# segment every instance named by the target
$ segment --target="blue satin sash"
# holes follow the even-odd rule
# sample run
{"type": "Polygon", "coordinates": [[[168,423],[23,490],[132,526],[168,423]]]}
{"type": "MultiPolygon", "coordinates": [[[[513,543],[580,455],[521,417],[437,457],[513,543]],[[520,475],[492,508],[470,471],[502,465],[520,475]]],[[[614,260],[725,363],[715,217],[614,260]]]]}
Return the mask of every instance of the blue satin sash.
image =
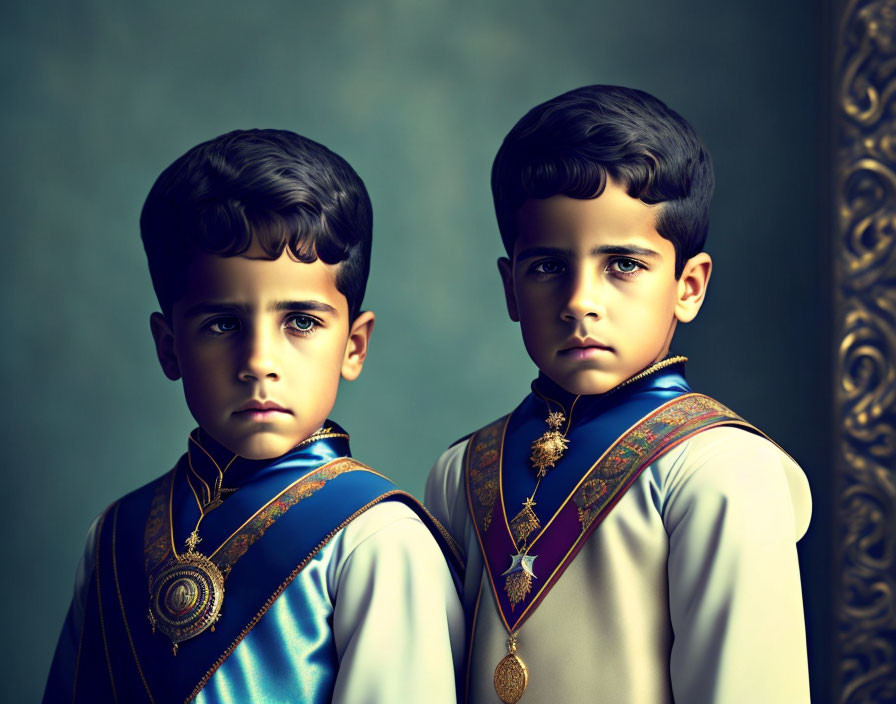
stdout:
{"type": "MultiPolygon", "coordinates": [[[[322,482],[320,469],[349,456],[347,435],[322,439],[267,463],[242,463],[233,475],[241,478],[239,490],[208,514],[201,522],[199,551],[209,555],[261,507],[299,481],[316,482],[314,490],[281,514],[236,562],[225,582],[221,617],[215,627],[181,643],[176,656],[172,654],[172,643],[160,633],[153,634],[147,617],[149,601],[148,577],[144,560],[144,534],[153,501],[163,483],[173,478],[172,506],[175,547],[181,552],[184,540],[194,528],[200,512],[186,477],[193,476],[194,487],[215,479],[204,459],[191,448],[172,472],[125,497],[108,508],[97,531],[95,569],[87,591],[86,614],[75,666],[74,696],[64,696],[65,701],[175,702],[193,699],[299,573],[343,526],[364,510],[384,500],[402,501],[418,514],[436,538],[457,574],[463,569],[448,535],[415,499],[400,491],[386,478],[358,463],[350,470],[322,482]]],[[[338,665],[331,632],[313,621],[322,617],[313,593],[297,596],[294,589],[290,598],[298,607],[290,648],[300,648],[313,695],[301,701],[329,702],[338,665]]],[[[55,691],[51,680],[44,701],[62,699],[64,693],[55,691]]]]}

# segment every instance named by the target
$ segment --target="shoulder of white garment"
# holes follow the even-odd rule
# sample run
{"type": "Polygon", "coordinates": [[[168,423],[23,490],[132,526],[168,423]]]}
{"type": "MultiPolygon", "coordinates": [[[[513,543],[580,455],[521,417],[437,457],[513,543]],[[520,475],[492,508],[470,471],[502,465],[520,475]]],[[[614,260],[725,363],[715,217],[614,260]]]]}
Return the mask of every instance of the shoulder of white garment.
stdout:
{"type": "Polygon", "coordinates": [[[664,519],[674,516],[676,507],[680,510],[693,501],[704,501],[714,498],[736,505],[751,505],[757,507],[789,506],[792,513],[793,536],[795,541],[800,539],[808,529],[812,505],[808,481],[803,471],[790,456],[768,439],[749,431],[731,426],[722,426],[701,432],[693,436],[655,462],[650,473],[662,486],[664,519]]]}
{"type": "Polygon", "coordinates": [[[331,558],[328,568],[328,581],[331,593],[335,592],[340,581],[346,578],[344,571],[350,565],[352,556],[357,553],[400,554],[413,555],[416,561],[432,555],[438,562],[445,563],[441,551],[429,529],[412,509],[401,501],[382,501],[368,509],[355,518],[335,535],[331,544],[331,558]]]}
{"type": "Polygon", "coordinates": [[[465,516],[466,508],[464,491],[463,460],[468,441],[464,440],[451,446],[440,456],[430,471],[425,488],[424,503],[437,519],[457,536],[452,527],[457,520],[458,510],[465,516]]]}

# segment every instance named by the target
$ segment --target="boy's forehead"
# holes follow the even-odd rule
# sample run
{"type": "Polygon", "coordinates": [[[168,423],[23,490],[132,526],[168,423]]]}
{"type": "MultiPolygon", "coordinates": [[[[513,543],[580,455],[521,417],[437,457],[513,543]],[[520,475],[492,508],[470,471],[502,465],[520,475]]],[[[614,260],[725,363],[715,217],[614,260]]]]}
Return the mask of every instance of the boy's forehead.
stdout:
{"type": "Polygon", "coordinates": [[[225,256],[196,251],[190,263],[183,301],[187,304],[202,300],[225,301],[250,304],[266,304],[271,301],[304,300],[317,300],[328,304],[337,309],[347,309],[347,299],[336,287],[336,276],[338,265],[329,265],[319,259],[309,263],[298,261],[287,248],[278,258],[273,259],[262,250],[251,248],[241,255],[225,256]]]}
{"type": "Polygon", "coordinates": [[[606,189],[599,197],[591,199],[580,199],[558,194],[544,199],[528,199],[516,213],[517,227],[515,254],[536,245],[555,245],[574,249],[589,248],[598,242],[609,244],[656,243],[657,239],[670,243],[657,232],[656,225],[660,205],[650,205],[629,196],[623,189],[608,181],[606,189]]]}

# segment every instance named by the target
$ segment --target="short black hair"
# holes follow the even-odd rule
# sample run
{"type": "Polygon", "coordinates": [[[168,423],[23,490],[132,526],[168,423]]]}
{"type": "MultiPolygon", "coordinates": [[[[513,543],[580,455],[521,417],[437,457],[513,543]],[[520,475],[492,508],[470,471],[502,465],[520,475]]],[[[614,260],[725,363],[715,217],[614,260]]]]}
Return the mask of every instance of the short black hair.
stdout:
{"type": "Polygon", "coordinates": [[[363,181],[344,159],[317,142],[286,130],[235,130],[192,148],[163,171],[154,184],[143,207],[140,220],[141,233],[155,292],[164,313],[169,316],[173,305],[185,293],[187,272],[196,251],[227,257],[240,255],[256,241],[271,259],[279,258],[286,246],[296,259],[307,264],[319,259],[328,264],[339,264],[335,286],[347,299],[351,321],[359,314],[369,272],[372,231],[372,207],[363,181]]]}
{"type": "Polygon", "coordinates": [[[597,198],[604,190],[608,176],[626,189],[628,195],[649,204],[663,203],[657,219],[657,232],[673,243],[676,253],[675,277],[680,277],[685,262],[703,249],[708,229],[709,209],[714,183],[710,154],[689,123],[659,100],[645,92],[620,86],[596,85],[575,89],[541,104],[529,111],[506,136],[493,163],[491,184],[498,223],[505,249],[510,257],[517,236],[516,213],[526,200],[547,198],[559,194],[581,199],[597,198]]]}

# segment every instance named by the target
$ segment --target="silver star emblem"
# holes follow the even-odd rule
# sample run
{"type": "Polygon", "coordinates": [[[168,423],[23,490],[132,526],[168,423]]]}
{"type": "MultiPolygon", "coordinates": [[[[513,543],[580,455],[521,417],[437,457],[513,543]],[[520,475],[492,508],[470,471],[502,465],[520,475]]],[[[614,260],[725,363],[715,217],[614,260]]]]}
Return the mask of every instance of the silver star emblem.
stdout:
{"type": "Polygon", "coordinates": [[[522,553],[518,553],[515,555],[510,556],[512,560],[512,564],[501,576],[511,574],[522,571],[534,578],[533,563],[537,556],[535,555],[527,555],[522,553]]]}

